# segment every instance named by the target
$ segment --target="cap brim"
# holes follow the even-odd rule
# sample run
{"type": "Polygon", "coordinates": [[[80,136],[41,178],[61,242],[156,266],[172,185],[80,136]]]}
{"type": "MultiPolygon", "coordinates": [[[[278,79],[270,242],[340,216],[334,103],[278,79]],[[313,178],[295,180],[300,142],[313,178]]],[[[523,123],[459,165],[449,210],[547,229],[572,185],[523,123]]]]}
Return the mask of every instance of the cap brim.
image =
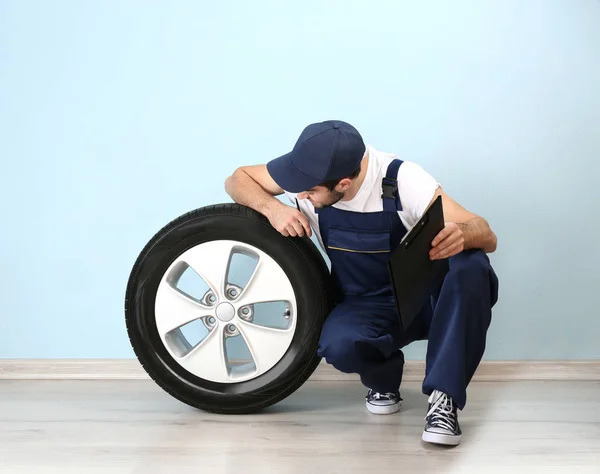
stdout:
{"type": "Polygon", "coordinates": [[[313,177],[306,175],[295,167],[292,161],[293,151],[267,163],[267,169],[270,175],[279,186],[286,191],[294,193],[298,193],[309,189],[321,183],[313,177]]]}

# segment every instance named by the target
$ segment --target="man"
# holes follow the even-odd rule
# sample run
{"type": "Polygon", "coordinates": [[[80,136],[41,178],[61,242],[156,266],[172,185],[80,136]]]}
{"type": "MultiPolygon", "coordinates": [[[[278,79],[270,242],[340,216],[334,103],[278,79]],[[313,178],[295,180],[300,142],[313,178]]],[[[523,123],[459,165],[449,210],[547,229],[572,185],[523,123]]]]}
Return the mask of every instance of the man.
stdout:
{"type": "Polygon", "coordinates": [[[340,121],[327,121],[310,125],[305,128],[291,152],[263,165],[245,166],[237,169],[226,181],[226,190],[234,201],[252,208],[265,215],[273,226],[284,236],[312,236],[313,231],[330,260],[337,304],[322,328],[318,352],[326,361],[342,372],[359,374],[368,391],[365,404],[371,413],[386,414],[397,412],[402,401],[400,390],[404,358],[401,348],[416,340],[427,339],[426,374],[421,391],[430,398],[422,440],[456,446],[462,437],[457,414],[466,405],[466,389],[483,356],[492,307],[497,301],[498,281],[486,254],[496,250],[496,237],[485,220],[462,207],[444,192],[438,182],[418,165],[365,145],[359,132],[350,124],[340,121]],[[406,232],[416,223],[433,200],[441,194],[446,226],[432,242],[430,259],[449,259],[449,272],[415,322],[402,333],[400,329],[386,262],[406,232]],[[274,197],[283,193],[299,208],[287,206],[274,197]]]}

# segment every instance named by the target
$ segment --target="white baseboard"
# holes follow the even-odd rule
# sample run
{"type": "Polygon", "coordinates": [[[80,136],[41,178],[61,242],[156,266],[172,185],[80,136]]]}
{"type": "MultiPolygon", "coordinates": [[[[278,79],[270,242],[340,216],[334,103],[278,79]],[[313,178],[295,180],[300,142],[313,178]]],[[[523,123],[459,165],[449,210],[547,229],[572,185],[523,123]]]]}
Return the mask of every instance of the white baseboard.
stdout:
{"type": "MultiPolygon", "coordinates": [[[[0,379],[9,380],[27,380],[40,379],[45,380],[108,379],[141,380],[150,378],[136,359],[0,359],[0,379]]],[[[542,381],[600,381],[600,360],[581,360],[571,361],[560,360],[556,361],[482,361],[473,380],[481,382],[537,380],[542,381]]],[[[323,362],[309,380],[324,381],[355,381],[359,380],[356,374],[344,374],[323,362]]],[[[424,379],[425,361],[406,361],[403,380],[420,382],[424,379]]]]}

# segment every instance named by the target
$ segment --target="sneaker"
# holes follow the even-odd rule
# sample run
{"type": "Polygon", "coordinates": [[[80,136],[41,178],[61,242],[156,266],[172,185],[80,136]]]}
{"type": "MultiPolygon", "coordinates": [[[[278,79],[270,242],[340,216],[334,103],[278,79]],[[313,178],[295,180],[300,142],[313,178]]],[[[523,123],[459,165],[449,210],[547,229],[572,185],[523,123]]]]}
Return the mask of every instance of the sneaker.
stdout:
{"type": "Polygon", "coordinates": [[[429,396],[429,410],[425,418],[426,422],[422,437],[423,441],[431,443],[456,446],[460,443],[462,436],[462,432],[459,425],[457,411],[457,407],[454,403],[451,397],[440,391],[436,390],[429,396]]]}
{"type": "Polygon", "coordinates": [[[370,413],[377,414],[391,414],[399,411],[402,401],[399,391],[385,393],[381,393],[370,390],[369,391],[366,397],[366,406],[370,413]]]}

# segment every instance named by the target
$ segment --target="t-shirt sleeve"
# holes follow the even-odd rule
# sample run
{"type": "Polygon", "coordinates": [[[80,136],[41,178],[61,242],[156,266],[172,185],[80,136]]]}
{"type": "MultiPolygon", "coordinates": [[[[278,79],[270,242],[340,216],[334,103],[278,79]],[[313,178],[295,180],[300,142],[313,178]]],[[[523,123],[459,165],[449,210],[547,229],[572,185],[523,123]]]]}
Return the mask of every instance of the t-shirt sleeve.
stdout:
{"type": "Polygon", "coordinates": [[[418,221],[433,198],[434,194],[440,183],[417,163],[405,161],[400,167],[398,173],[398,186],[401,203],[403,207],[402,213],[408,224],[412,227],[418,221]]]}

